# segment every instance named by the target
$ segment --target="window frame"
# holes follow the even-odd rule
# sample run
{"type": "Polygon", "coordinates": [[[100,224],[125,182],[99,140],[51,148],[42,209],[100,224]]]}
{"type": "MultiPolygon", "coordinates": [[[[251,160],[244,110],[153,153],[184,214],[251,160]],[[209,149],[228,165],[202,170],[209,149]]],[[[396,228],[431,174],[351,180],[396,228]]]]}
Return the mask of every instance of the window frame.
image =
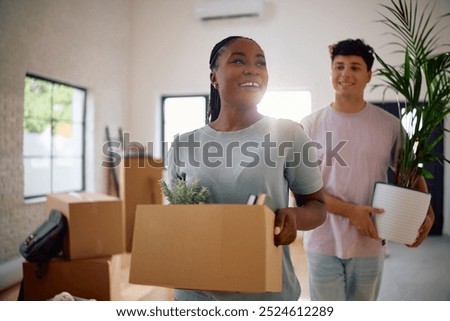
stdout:
{"type": "Polygon", "coordinates": [[[184,95],[162,95],[161,98],[161,152],[161,156],[164,164],[166,164],[166,156],[170,147],[171,146],[167,146],[167,144],[165,134],[165,126],[166,122],[165,115],[165,100],[171,98],[191,98],[200,97],[205,99],[205,123],[206,125],[207,112],[209,101],[209,94],[188,94],[184,95]],[[168,147],[167,149],[166,151],[166,147],[168,147]]]}
{"type": "MultiPolygon", "coordinates": [[[[84,98],[82,104],[82,112],[80,124],[81,128],[81,188],[77,190],[69,190],[66,192],[80,192],[85,190],[86,186],[86,123],[87,89],[83,87],[67,82],[54,79],[36,74],[27,72],[24,78],[32,78],[50,83],[53,85],[61,85],[79,90],[84,92],[84,98]]],[[[24,188],[23,196],[25,201],[32,201],[37,199],[44,198],[49,194],[47,193],[25,196],[25,190],[24,188]]],[[[53,160],[56,159],[53,148],[52,142],[50,145],[50,153],[48,158],[50,161],[50,172],[53,172],[53,160]]],[[[41,158],[43,157],[29,156],[25,156],[24,150],[22,145],[22,162],[24,163],[26,159],[34,159],[41,158]]],[[[51,133],[50,140],[54,137],[53,133],[54,123],[55,119],[51,118],[50,122],[51,126],[51,133]]],[[[54,193],[53,186],[52,177],[50,177],[50,193],[54,193]]],[[[22,115],[24,122],[25,114],[25,103],[22,115]]],[[[25,129],[23,126],[23,139],[25,139],[25,129]]],[[[23,175],[25,183],[25,165],[23,175]]]]}

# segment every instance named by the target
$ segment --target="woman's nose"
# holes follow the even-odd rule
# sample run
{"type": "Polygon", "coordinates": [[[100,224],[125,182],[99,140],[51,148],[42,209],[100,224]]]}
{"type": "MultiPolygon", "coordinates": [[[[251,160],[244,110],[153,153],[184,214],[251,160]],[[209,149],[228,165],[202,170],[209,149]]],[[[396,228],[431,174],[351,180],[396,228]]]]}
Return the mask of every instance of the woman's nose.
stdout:
{"type": "Polygon", "coordinates": [[[260,72],[258,66],[254,65],[246,65],[245,70],[244,68],[244,73],[247,74],[259,74],[260,72]]]}

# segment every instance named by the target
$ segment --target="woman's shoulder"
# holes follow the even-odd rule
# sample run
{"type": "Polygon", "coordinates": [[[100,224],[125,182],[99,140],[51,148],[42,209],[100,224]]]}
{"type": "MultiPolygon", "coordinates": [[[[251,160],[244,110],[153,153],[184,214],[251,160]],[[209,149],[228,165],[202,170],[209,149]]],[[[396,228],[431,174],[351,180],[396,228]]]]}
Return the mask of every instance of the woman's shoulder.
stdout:
{"type": "Polygon", "coordinates": [[[288,132],[295,131],[303,127],[300,123],[290,119],[280,118],[275,118],[266,116],[266,118],[267,124],[271,131],[282,132],[288,132]]]}
{"type": "Polygon", "coordinates": [[[297,140],[305,135],[305,131],[303,125],[299,122],[289,119],[280,119],[268,117],[269,128],[271,133],[278,133],[279,139],[292,140],[297,140]]]}
{"type": "Polygon", "coordinates": [[[201,135],[202,132],[204,127],[202,127],[186,132],[178,133],[174,135],[174,140],[183,141],[190,141],[188,140],[193,138],[191,137],[197,137],[195,136],[201,135]]]}
{"type": "Polygon", "coordinates": [[[271,126],[272,126],[280,128],[289,128],[299,126],[301,126],[300,123],[290,119],[282,118],[275,118],[267,116],[265,116],[266,119],[270,127],[271,126]]]}

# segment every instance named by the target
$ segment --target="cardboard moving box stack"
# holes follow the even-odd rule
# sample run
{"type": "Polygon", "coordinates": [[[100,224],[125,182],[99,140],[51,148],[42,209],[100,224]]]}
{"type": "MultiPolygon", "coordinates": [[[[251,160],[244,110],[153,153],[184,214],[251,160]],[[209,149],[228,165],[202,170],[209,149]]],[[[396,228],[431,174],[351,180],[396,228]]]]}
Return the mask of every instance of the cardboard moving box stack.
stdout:
{"type": "Polygon", "coordinates": [[[129,266],[123,264],[122,261],[125,250],[125,226],[121,202],[119,198],[97,193],[65,193],[61,194],[51,194],[47,196],[46,212],[55,209],[63,213],[68,221],[68,231],[65,238],[64,247],[64,257],[60,259],[54,259],[49,263],[47,273],[40,279],[35,275],[36,263],[23,262],[24,300],[47,300],[64,291],[68,292],[74,296],[82,298],[100,300],[112,300],[127,299],[121,297],[122,274],[126,273],[128,277],[129,266]]]}

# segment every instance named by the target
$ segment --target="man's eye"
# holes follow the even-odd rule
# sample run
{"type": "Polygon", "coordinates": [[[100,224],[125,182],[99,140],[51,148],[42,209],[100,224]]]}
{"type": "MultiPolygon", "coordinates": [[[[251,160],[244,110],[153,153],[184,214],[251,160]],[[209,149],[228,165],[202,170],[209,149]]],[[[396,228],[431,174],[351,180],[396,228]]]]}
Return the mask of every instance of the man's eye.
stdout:
{"type": "Polygon", "coordinates": [[[244,64],[244,61],[241,59],[236,59],[232,61],[233,63],[240,64],[244,64]]]}

